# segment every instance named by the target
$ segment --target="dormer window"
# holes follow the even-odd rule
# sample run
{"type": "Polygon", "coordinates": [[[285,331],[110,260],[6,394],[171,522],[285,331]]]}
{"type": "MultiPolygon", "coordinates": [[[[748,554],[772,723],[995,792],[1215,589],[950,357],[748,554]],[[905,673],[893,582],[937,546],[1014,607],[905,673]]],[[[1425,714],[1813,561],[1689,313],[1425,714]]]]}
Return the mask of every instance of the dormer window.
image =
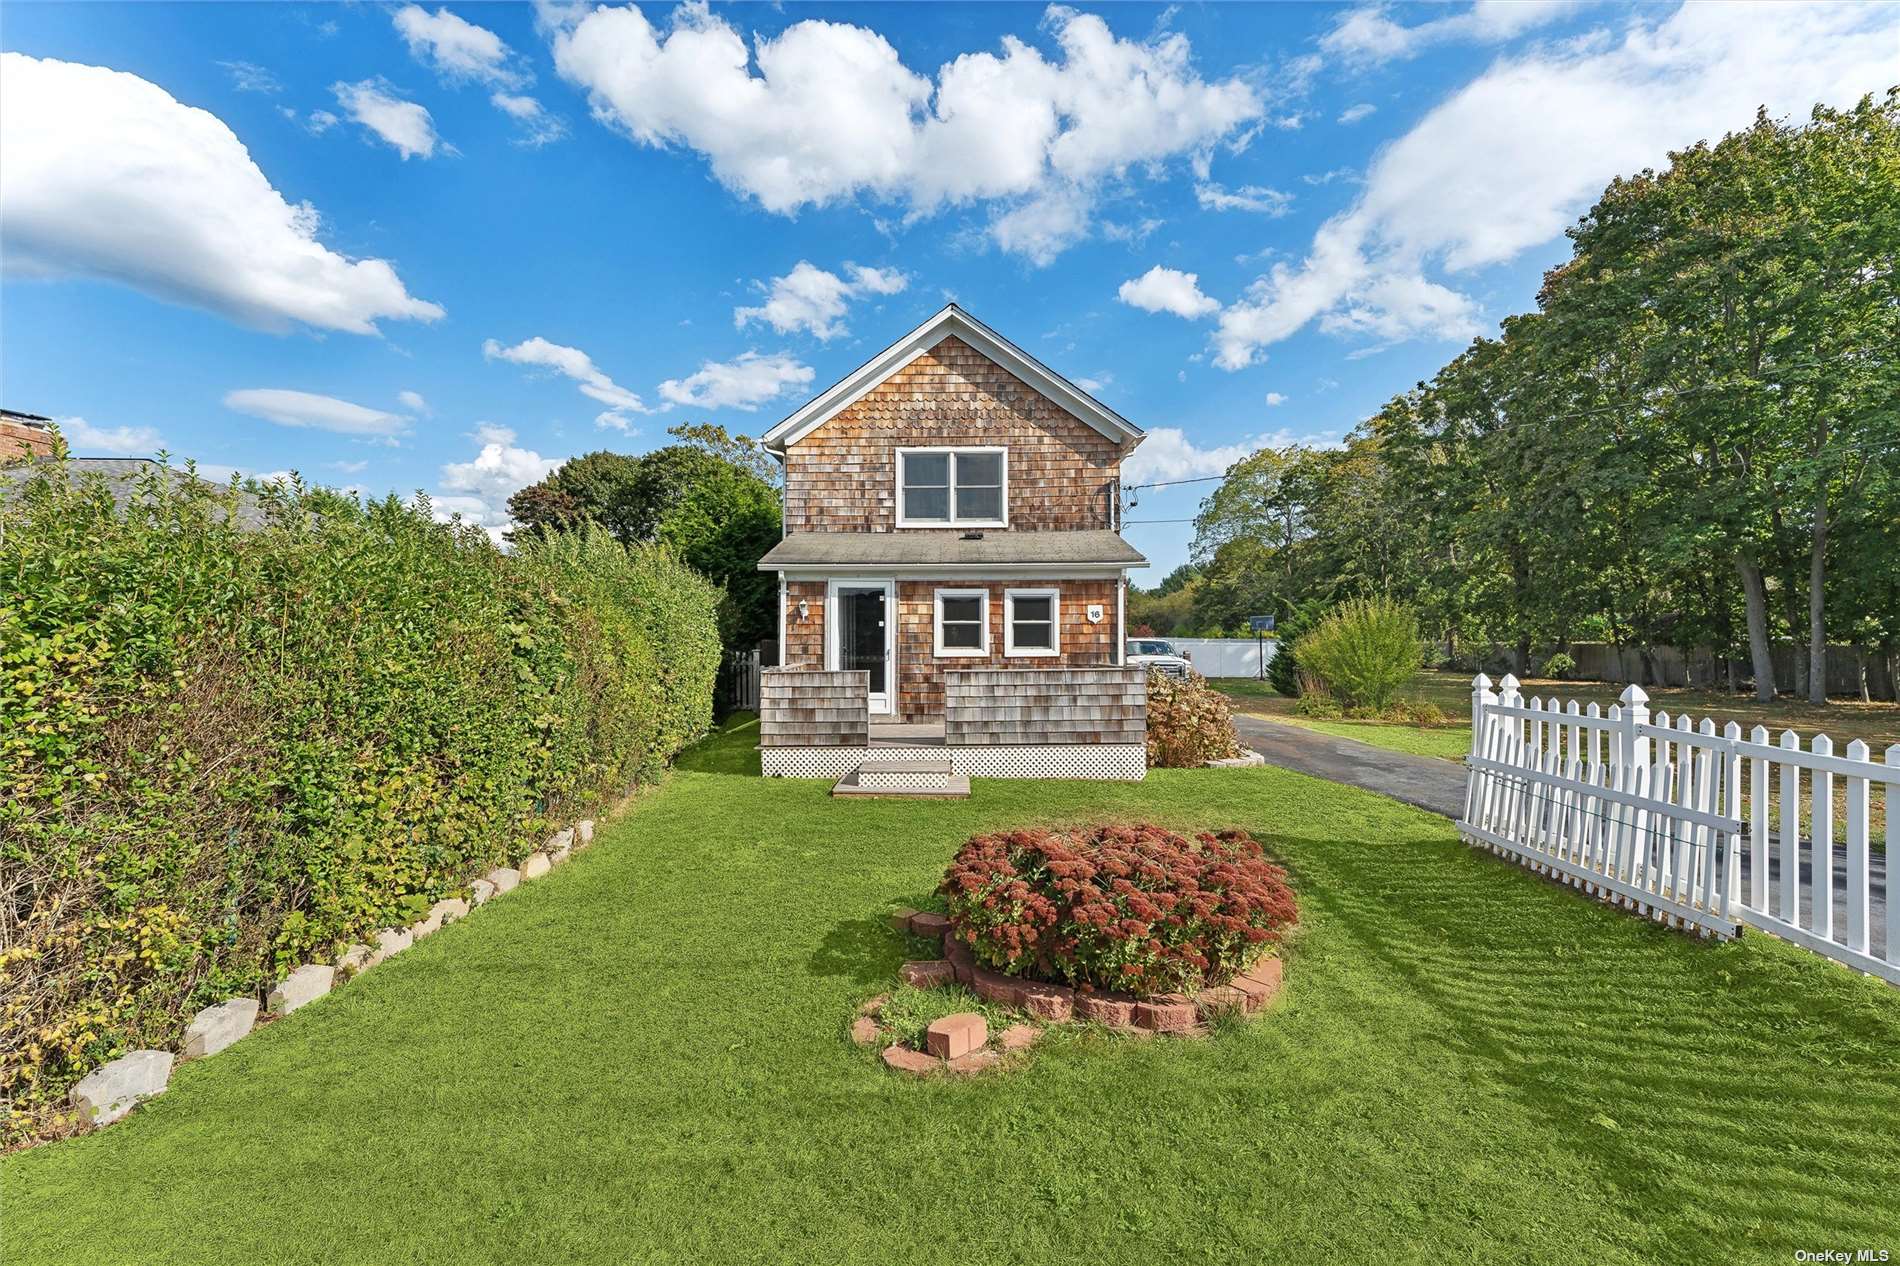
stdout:
{"type": "Polygon", "coordinates": [[[897,450],[898,509],[898,527],[1007,527],[1007,449],[999,447],[974,448],[901,448],[897,450]]]}

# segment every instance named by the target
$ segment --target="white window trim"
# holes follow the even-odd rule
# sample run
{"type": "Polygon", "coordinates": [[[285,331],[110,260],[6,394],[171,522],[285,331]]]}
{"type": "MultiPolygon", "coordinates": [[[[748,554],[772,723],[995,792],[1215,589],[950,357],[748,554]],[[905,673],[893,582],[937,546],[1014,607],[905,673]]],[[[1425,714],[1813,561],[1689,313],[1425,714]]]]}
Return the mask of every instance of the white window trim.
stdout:
{"type": "Polygon", "coordinates": [[[1007,528],[1009,524],[1009,451],[1005,446],[921,446],[897,448],[894,465],[896,527],[903,528],[1007,528]],[[951,469],[947,491],[949,518],[940,520],[919,520],[908,518],[905,513],[904,490],[904,458],[910,454],[959,454],[964,453],[979,454],[990,453],[1002,455],[1001,503],[1004,514],[998,519],[969,519],[955,517],[956,502],[955,463],[954,456],[948,464],[951,469]]]}
{"type": "Polygon", "coordinates": [[[954,658],[958,657],[987,658],[990,653],[991,641],[989,613],[991,595],[987,589],[937,589],[934,593],[933,635],[935,656],[939,658],[954,658]],[[946,648],[943,637],[943,604],[945,598],[974,598],[980,600],[980,648],[946,648]]]}
{"type": "Polygon", "coordinates": [[[1060,635],[1061,613],[1060,590],[1051,588],[1012,588],[1005,591],[1004,615],[1005,655],[1011,657],[1054,657],[1060,655],[1060,635]],[[1051,646],[1047,648],[1016,648],[1014,636],[1014,607],[1017,597],[1048,598],[1050,602],[1051,646]]]}

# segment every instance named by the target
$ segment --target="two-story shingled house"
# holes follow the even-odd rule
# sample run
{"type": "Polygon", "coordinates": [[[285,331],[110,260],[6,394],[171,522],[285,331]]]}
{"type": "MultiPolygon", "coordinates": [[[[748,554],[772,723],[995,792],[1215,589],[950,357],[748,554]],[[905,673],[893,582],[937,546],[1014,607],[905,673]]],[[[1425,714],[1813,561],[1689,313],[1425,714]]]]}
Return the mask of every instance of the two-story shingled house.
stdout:
{"type": "MultiPolygon", "coordinates": [[[[763,443],[784,465],[784,537],[758,564],[779,578],[781,670],[763,688],[766,772],[834,773],[849,769],[849,758],[774,762],[771,748],[868,745],[1016,747],[1127,746],[1128,683],[1140,676],[1122,665],[1127,572],[1146,561],[1119,536],[1120,465],[1144,436],[1141,430],[952,303],[765,433],[763,443]],[[854,674],[862,674],[864,721],[843,715],[858,707],[854,674]],[[826,690],[845,691],[844,706],[818,706],[826,690]]],[[[975,772],[1002,772],[998,761],[958,760],[975,772]]],[[[1038,769],[1064,765],[1044,754],[1038,769]]]]}

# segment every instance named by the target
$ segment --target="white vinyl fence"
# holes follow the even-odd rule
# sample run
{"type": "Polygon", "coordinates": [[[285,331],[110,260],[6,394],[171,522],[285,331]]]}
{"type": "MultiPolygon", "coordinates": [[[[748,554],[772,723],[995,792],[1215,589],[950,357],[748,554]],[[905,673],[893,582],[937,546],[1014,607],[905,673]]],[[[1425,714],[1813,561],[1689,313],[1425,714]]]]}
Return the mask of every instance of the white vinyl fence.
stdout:
{"type": "Polygon", "coordinates": [[[1167,638],[1179,653],[1187,652],[1195,669],[1200,675],[1210,678],[1260,678],[1266,665],[1271,662],[1276,644],[1273,638],[1262,639],[1258,645],[1255,640],[1201,638],[1167,638]]]}
{"type": "Polygon", "coordinates": [[[1900,849],[1900,744],[1888,749],[1882,764],[1857,740],[1838,757],[1828,736],[1817,735],[1806,750],[1792,730],[1774,742],[1759,724],[1744,737],[1741,726],[1650,713],[1645,692],[1632,685],[1606,714],[1597,704],[1523,698],[1513,676],[1503,678],[1499,693],[1482,673],[1473,681],[1473,734],[1461,835],[1617,905],[1716,935],[1732,935],[1748,924],[1900,985],[1900,909],[1888,901],[1888,862],[1900,849]],[[1869,836],[1875,802],[1886,806],[1885,855],[1874,853],[1869,836]],[[1835,812],[1837,784],[1845,794],[1838,833],[1835,812]]]}

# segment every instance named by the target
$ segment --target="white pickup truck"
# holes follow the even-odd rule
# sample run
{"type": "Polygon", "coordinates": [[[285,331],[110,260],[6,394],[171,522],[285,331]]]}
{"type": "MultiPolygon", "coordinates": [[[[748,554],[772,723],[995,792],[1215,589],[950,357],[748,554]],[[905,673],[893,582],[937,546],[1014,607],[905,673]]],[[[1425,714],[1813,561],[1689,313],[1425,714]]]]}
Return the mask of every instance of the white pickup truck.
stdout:
{"type": "Polygon", "coordinates": [[[1193,671],[1191,657],[1185,653],[1178,653],[1170,642],[1160,639],[1136,638],[1127,640],[1125,650],[1125,662],[1130,665],[1139,665],[1183,679],[1193,671]]]}

